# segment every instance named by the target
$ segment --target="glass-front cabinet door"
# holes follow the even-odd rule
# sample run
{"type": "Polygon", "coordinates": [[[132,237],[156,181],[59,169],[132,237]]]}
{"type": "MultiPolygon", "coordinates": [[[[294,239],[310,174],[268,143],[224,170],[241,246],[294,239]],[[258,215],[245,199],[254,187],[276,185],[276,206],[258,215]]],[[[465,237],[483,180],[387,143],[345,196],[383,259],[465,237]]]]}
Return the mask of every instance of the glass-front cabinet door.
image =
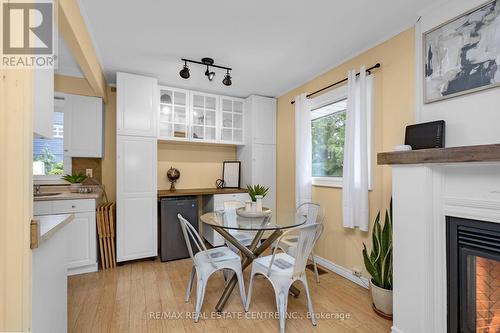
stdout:
{"type": "Polygon", "coordinates": [[[189,91],[175,88],[164,87],[160,87],[160,104],[159,127],[159,140],[189,140],[189,128],[188,123],[189,117],[188,118],[189,111],[189,91]]]}
{"type": "Polygon", "coordinates": [[[221,117],[220,140],[222,143],[239,144],[244,144],[244,100],[236,98],[221,96],[221,111],[220,113],[221,117]]]}
{"type": "Polygon", "coordinates": [[[208,94],[196,92],[191,92],[191,141],[216,142],[218,141],[217,132],[217,118],[219,98],[217,95],[208,94]]]}

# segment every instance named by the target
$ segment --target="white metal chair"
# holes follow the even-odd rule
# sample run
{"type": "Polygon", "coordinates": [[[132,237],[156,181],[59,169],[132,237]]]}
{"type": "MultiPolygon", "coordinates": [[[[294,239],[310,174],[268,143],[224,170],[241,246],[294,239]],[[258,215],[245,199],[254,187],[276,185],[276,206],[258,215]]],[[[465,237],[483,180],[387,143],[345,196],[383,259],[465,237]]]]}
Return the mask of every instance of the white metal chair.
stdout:
{"type": "MultiPolygon", "coordinates": [[[[236,209],[240,208],[245,206],[245,204],[239,201],[226,201],[223,203],[224,207],[224,211],[225,217],[228,227],[238,227],[237,220],[237,216],[236,209]]],[[[243,246],[250,246],[254,237],[250,233],[237,230],[233,229],[228,229],[228,233],[229,233],[240,242],[243,246]]],[[[226,245],[234,252],[237,253],[240,251],[233,245],[229,241],[225,240],[226,245]]]]}
{"type": "Polygon", "coordinates": [[[183,232],[186,243],[193,265],[186,293],[185,301],[188,302],[190,297],[195,273],[197,277],[196,301],[194,321],[198,322],[200,316],[207,282],[210,276],[216,271],[228,269],[234,271],[238,279],[239,285],[239,289],[243,305],[245,307],[245,291],[242,271],[240,257],[226,247],[220,247],[207,250],[201,238],[198,233],[190,223],[179,214],[177,214],[183,232]],[[191,241],[195,244],[199,251],[195,255],[193,252],[191,241]]]}
{"type": "Polygon", "coordinates": [[[245,311],[248,311],[251,300],[253,282],[255,275],[260,274],[267,278],[273,286],[278,310],[280,333],[284,333],[288,298],[288,294],[290,287],[295,281],[299,280],[303,283],[307,299],[308,311],[311,317],[312,324],[315,326],[317,323],[315,318],[306,276],[305,269],[308,258],[313,248],[315,243],[321,234],[324,226],[320,224],[308,224],[286,231],[278,240],[278,244],[290,233],[294,231],[298,232],[298,241],[296,247],[296,254],[295,258],[286,253],[276,253],[279,247],[275,247],[272,255],[258,258],[253,261],[248,294],[245,311]]]}
{"type": "MultiPolygon", "coordinates": [[[[320,205],[312,202],[308,202],[302,204],[297,207],[296,212],[297,215],[306,217],[306,225],[316,223],[322,224],[324,220],[325,216],[324,209],[322,209],[320,205]]],[[[284,252],[294,257],[298,240],[298,235],[290,235],[284,238],[283,238],[278,248],[284,252]]],[[[316,282],[319,283],[319,275],[313,251],[311,251],[310,259],[313,264],[315,274],[316,282]]],[[[273,248],[277,246],[276,241],[273,245],[273,248]]]]}

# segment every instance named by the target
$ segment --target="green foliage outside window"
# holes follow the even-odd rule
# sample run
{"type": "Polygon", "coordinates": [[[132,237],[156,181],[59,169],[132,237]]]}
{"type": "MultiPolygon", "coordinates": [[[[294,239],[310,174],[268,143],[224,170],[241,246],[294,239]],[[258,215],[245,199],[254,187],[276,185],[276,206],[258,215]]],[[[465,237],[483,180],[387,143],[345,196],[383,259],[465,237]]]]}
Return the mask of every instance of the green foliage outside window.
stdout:
{"type": "Polygon", "coordinates": [[[337,112],[311,121],[312,131],[312,173],[313,177],[342,177],[343,171],[343,157],[345,137],[345,130],[346,112],[337,112]]]}
{"type": "Polygon", "coordinates": [[[45,174],[48,175],[59,175],[63,174],[63,163],[61,162],[57,162],[55,161],[56,157],[55,156],[50,149],[50,147],[46,144],[39,154],[34,158],[34,161],[40,161],[44,163],[45,169],[45,174]]]}

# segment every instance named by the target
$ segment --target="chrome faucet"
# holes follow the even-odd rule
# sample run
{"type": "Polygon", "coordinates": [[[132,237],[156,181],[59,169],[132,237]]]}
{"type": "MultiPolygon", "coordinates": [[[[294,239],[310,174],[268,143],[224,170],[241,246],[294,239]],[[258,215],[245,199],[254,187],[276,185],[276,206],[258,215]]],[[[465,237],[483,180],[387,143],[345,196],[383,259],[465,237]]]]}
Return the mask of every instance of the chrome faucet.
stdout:
{"type": "Polygon", "coordinates": [[[41,186],[39,185],[33,185],[34,190],[33,191],[35,195],[36,195],[40,194],[41,190],[41,186]]]}

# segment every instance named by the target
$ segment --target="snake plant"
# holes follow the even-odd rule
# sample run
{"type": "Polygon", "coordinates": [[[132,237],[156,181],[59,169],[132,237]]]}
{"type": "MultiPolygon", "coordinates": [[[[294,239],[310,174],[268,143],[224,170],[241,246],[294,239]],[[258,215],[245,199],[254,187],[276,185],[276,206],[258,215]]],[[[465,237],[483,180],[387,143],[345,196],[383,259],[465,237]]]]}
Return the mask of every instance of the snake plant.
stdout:
{"type": "Polygon", "coordinates": [[[259,184],[252,186],[251,185],[247,185],[248,193],[253,201],[255,202],[256,200],[256,196],[258,195],[262,195],[260,196],[265,197],[267,194],[270,188],[259,184]]]}
{"type": "Polygon", "coordinates": [[[372,277],[372,283],[381,288],[389,290],[392,290],[393,274],[393,257],[392,253],[393,249],[392,232],[392,198],[390,204],[390,208],[385,213],[385,220],[383,228],[380,223],[380,210],[376,217],[372,233],[372,249],[370,255],[368,255],[366,245],[363,243],[364,248],[362,252],[366,269],[372,277]]]}

